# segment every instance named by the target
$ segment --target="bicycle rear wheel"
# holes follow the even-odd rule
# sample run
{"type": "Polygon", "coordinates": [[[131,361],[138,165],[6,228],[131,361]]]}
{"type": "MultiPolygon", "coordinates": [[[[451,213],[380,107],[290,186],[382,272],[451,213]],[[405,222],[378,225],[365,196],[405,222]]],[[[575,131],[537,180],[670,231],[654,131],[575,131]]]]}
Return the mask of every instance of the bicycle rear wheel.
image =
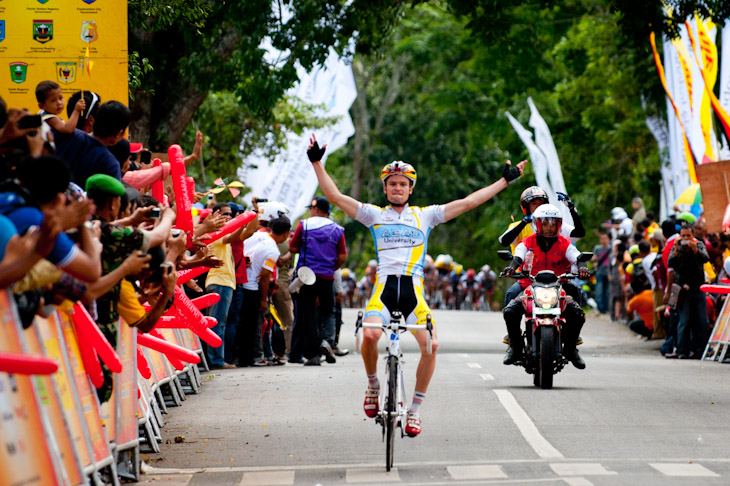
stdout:
{"type": "Polygon", "coordinates": [[[393,465],[394,457],[394,446],[398,416],[397,396],[398,388],[397,377],[398,379],[398,358],[392,355],[387,361],[388,393],[385,406],[386,415],[385,417],[386,437],[386,471],[390,471],[393,465]]]}

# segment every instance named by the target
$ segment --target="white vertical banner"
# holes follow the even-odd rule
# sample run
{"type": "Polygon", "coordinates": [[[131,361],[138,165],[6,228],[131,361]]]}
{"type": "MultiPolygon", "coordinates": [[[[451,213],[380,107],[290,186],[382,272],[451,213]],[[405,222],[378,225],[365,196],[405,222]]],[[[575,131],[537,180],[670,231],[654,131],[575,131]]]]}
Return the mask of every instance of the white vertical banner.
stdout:
{"type": "MultiPolygon", "coordinates": [[[[684,148],[684,137],[681,126],[670,101],[667,96],[667,110],[669,126],[669,149],[672,172],[672,181],[675,194],[679,194],[690,185],[689,171],[684,148]]],[[[689,105],[689,98],[686,84],[677,52],[669,40],[665,39],[663,47],[664,55],[664,67],[666,76],[667,88],[672,95],[680,112],[688,116],[691,112],[689,105]]],[[[674,199],[668,203],[673,206],[674,199]]],[[[686,119],[683,114],[682,120],[686,119]]]]}
{"type": "Polygon", "coordinates": [[[551,203],[557,203],[557,197],[548,179],[548,163],[545,155],[535,143],[532,138],[532,133],[521,125],[509,112],[504,112],[523,143],[527,148],[532,166],[535,173],[536,184],[546,192],[550,199],[551,203]]]}
{"type": "Polygon", "coordinates": [[[669,130],[668,126],[663,119],[657,116],[652,116],[645,119],[647,125],[658,144],[661,169],[661,179],[660,208],[659,221],[663,221],[671,212],[671,206],[676,199],[673,183],[671,162],[669,156],[670,145],[669,130]]]}
{"type": "MultiPolygon", "coordinates": [[[[565,185],[560,162],[558,154],[548,126],[532,101],[531,97],[528,97],[527,101],[531,111],[531,115],[528,123],[534,130],[535,143],[545,156],[547,162],[549,179],[553,191],[556,192],[568,193],[565,185]]],[[[572,226],[574,225],[573,219],[567,207],[563,204],[558,204],[557,198],[552,201],[560,208],[563,217],[563,221],[572,226]]]]}
{"type": "MultiPolygon", "coordinates": [[[[685,126],[695,158],[700,164],[703,159],[706,152],[706,144],[702,131],[701,118],[702,114],[701,109],[702,100],[705,93],[705,85],[698,65],[696,59],[702,60],[703,57],[699,43],[697,26],[695,18],[688,19],[694,38],[695,49],[693,50],[688,30],[683,23],[680,27],[681,42],[686,48],[686,53],[689,53],[689,58],[685,60],[686,64],[691,76],[691,93],[687,92],[687,99],[690,109],[690,119],[685,118],[685,114],[680,107],[683,118],[683,121],[688,120],[685,126]]],[[[676,102],[677,99],[675,93],[672,92],[676,102]]]]}
{"type": "MultiPolygon", "coordinates": [[[[287,133],[288,146],[273,161],[261,156],[253,155],[244,159],[244,165],[238,171],[241,181],[250,189],[252,195],[286,204],[291,211],[290,217],[293,221],[302,215],[310,203],[318,185],[317,179],[306,154],[311,130],[299,134],[287,133]]],[[[346,144],[348,138],[356,132],[349,114],[349,109],[357,95],[354,79],[351,66],[343,61],[332,49],[323,66],[316,67],[309,73],[300,68],[299,83],[288,93],[307,103],[325,106],[322,115],[340,117],[335,125],[317,130],[317,138],[320,146],[327,144],[327,150],[322,162],[325,163],[328,155],[346,144]]]]}
{"type": "MultiPolygon", "coordinates": [[[[730,21],[723,27],[722,34],[720,59],[719,86],[719,101],[721,106],[728,112],[730,112],[730,21]]],[[[730,142],[723,137],[724,143],[722,144],[723,150],[721,151],[720,160],[726,160],[730,159],[729,146],[730,142]]]]}

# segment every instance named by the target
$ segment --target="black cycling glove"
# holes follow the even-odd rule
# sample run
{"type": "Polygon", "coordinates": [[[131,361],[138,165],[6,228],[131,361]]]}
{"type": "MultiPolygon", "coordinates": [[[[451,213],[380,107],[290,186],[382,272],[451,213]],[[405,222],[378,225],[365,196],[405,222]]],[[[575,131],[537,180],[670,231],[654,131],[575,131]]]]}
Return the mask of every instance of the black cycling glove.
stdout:
{"type": "Polygon", "coordinates": [[[327,148],[320,148],[317,142],[315,141],[312,147],[307,150],[307,154],[311,163],[316,162],[321,160],[327,148]]]}
{"type": "Polygon", "coordinates": [[[506,181],[510,184],[517,180],[521,176],[520,171],[518,167],[512,166],[509,164],[505,164],[502,173],[502,177],[504,177],[506,181]]]}

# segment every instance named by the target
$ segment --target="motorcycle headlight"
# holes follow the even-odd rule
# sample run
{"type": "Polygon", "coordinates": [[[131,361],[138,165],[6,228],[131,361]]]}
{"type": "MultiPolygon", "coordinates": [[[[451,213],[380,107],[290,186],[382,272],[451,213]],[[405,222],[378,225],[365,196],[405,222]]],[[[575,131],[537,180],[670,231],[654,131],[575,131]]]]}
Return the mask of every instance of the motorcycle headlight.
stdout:
{"type": "Polygon", "coordinates": [[[534,299],[538,306],[544,309],[548,309],[554,306],[558,299],[558,294],[557,289],[553,288],[535,287],[535,295],[534,299]]]}

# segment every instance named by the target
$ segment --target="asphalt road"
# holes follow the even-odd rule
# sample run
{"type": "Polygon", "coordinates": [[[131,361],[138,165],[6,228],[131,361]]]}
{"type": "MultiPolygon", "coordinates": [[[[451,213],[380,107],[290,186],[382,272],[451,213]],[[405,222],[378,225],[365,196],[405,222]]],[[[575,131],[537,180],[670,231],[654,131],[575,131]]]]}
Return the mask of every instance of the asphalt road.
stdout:
{"type": "MultiPolygon", "coordinates": [[[[714,362],[665,360],[658,354],[659,342],[640,340],[623,325],[592,314],[582,332],[585,343],[580,349],[588,368],[582,371],[569,366],[556,376],[552,391],[532,387],[532,377],[518,367],[502,365],[504,327],[500,313],[435,311],[440,346],[437,369],[421,410],[423,429],[420,437],[397,439],[394,470],[386,474],[381,428],[363,415],[362,402],[367,382],[359,355],[353,353],[321,367],[285,366],[217,371],[205,374],[202,394],[188,396],[182,406],[170,409],[164,420],[162,453],[145,455],[144,483],[162,483],[173,486],[230,485],[275,485],[488,484],[597,486],[602,485],[730,485],[728,365],[714,362]]],[[[405,335],[407,394],[412,395],[417,357],[415,341],[405,335]]],[[[346,310],[340,346],[353,349],[354,310],[346,310]]]]}

